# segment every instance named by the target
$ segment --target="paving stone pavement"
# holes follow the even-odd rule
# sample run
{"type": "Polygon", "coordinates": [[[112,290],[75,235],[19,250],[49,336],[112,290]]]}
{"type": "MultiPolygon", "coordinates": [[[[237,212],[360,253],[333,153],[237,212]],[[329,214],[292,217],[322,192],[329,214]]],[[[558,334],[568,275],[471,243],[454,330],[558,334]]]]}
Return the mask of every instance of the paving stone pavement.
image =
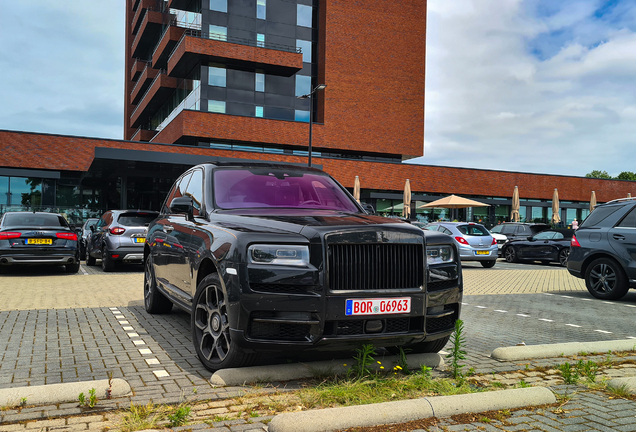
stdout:
{"type": "MultiPolygon", "coordinates": [[[[197,420],[195,424],[173,430],[229,431],[264,430],[269,416],[229,421],[222,417],[241,408],[237,397],[256,391],[270,395],[296,389],[298,383],[288,383],[283,387],[239,387],[213,388],[208,381],[211,373],[204,369],[194,355],[189,332],[189,315],[178,311],[162,316],[151,316],[143,310],[142,271],[134,266],[109,274],[103,274],[99,268],[82,266],[80,273],[71,276],[56,271],[30,272],[14,272],[0,277],[0,388],[103,379],[112,371],[113,377],[127,379],[134,391],[133,397],[99,401],[97,410],[81,410],[76,403],[40,407],[6,408],[0,412],[0,431],[29,430],[53,431],[98,430],[117,430],[120,419],[113,410],[146,403],[175,404],[187,399],[197,403],[195,413],[206,412],[208,423],[197,420]]],[[[612,399],[607,394],[591,391],[582,386],[555,386],[555,392],[572,394],[572,399],[556,414],[550,409],[514,412],[505,422],[473,423],[462,425],[440,422],[435,430],[533,430],[553,431],[604,430],[627,431],[636,430],[636,402],[612,399]]],[[[464,274],[466,297],[496,295],[586,291],[582,281],[571,277],[565,269],[500,270],[491,273],[484,269],[465,269],[464,274]]],[[[497,362],[488,357],[492,343],[486,333],[472,334],[467,345],[467,363],[478,373],[497,374],[515,371],[523,367],[547,366],[562,363],[564,359],[542,359],[518,364],[497,362]]]]}

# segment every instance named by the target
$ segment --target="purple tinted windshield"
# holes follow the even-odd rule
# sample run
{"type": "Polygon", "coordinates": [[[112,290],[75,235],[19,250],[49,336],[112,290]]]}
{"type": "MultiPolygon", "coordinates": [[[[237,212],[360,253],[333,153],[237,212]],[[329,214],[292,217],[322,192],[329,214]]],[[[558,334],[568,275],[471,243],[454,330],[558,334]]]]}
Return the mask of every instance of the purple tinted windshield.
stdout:
{"type": "Polygon", "coordinates": [[[276,208],[299,208],[333,210],[351,212],[359,212],[358,208],[348,195],[328,176],[277,168],[273,169],[264,168],[242,169],[217,169],[214,173],[214,189],[216,205],[222,209],[255,208],[271,207],[276,208]]]}

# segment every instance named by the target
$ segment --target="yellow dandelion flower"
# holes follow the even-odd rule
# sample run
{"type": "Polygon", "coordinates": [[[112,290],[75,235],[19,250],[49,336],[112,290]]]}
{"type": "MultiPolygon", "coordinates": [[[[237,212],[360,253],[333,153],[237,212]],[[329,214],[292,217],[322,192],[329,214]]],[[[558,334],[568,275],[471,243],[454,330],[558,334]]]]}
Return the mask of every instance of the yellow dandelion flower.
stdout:
{"type": "Polygon", "coordinates": [[[384,369],[384,366],[380,366],[380,369],[384,369]]]}
{"type": "Polygon", "coordinates": [[[376,362],[381,365],[381,362],[379,361],[376,362]]]}

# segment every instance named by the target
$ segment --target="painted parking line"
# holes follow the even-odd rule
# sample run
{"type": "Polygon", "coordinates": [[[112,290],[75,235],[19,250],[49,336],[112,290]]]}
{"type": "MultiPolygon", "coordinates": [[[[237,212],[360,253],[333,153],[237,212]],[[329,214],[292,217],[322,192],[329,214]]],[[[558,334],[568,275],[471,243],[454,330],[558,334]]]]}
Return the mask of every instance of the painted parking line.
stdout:
{"type": "Polygon", "coordinates": [[[539,321],[550,322],[554,322],[554,320],[544,318],[540,318],[542,319],[539,319],[539,321]]]}
{"type": "Polygon", "coordinates": [[[593,330],[596,332],[607,334],[611,334],[613,332],[601,330],[593,330]]]}
{"type": "Polygon", "coordinates": [[[530,315],[526,314],[516,314],[517,316],[524,317],[530,317],[530,315]]]}
{"type": "Polygon", "coordinates": [[[564,325],[576,328],[580,328],[581,327],[580,325],[570,324],[566,324],[564,325]]]}
{"type": "Polygon", "coordinates": [[[508,312],[504,310],[494,310],[495,312],[506,313],[508,312]]]}

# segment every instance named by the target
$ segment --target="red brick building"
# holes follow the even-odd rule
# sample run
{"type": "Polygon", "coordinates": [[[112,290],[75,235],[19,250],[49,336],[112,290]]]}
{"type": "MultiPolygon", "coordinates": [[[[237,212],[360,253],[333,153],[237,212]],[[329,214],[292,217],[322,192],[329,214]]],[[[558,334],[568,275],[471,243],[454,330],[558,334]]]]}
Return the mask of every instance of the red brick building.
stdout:
{"type": "Polygon", "coordinates": [[[124,141],[19,132],[0,131],[0,211],[28,206],[62,210],[74,221],[114,208],[158,208],[173,180],[186,168],[197,163],[229,158],[307,163],[310,126],[313,162],[351,189],[357,174],[362,183],[362,199],[384,214],[401,214],[402,190],[408,177],[413,194],[413,215],[423,220],[451,216],[447,211],[417,209],[422,204],[453,193],[490,203],[492,207],[459,212],[458,217],[492,223],[509,218],[512,190],[519,185],[523,216],[528,220],[549,220],[553,190],[558,187],[564,221],[583,218],[588,210],[591,190],[600,202],[635,194],[631,182],[602,180],[573,177],[404,164],[404,160],[423,155],[426,17],[426,0],[380,0],[361,2],[342,0],[126,0],[124,141]],[[327,85],[325,90],[312,92],[320,83],[327,85]]]}

